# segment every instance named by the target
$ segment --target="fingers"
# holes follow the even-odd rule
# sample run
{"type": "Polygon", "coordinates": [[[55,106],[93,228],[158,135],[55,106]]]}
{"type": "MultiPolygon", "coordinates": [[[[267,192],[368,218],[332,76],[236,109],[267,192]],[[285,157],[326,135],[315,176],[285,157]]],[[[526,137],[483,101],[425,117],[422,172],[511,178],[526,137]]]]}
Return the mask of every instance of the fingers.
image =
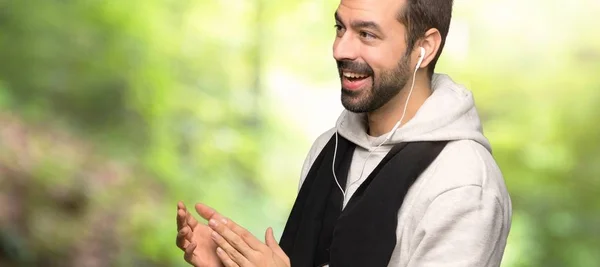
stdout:
{"type": "Polygon", "coordinates": [[[199,222],[195,219],[189,211],[185,211],[187,212],[186,217],[186,222],[192,230],[195,229],[199,222]]]}
{"type": "Polygon", "coordinates": [[[193,255],[193,253],[197,245],[195,244],[197,243],[192,242],[187,246],[185,248],[185,254],[193,255]]]}
{"type": "Polygon", "coordinates": [[[177,218],[177,227],[178,231],[182,229],[185,224],[186,216],[186,212],[185,205],[180,201],[179,203],[178,201],[177,218]]]}
{"type": "Polygon", "coordinates": [[[245,243],[252,249],[258,251],[262,250],[266,248],[264,244],[246,229],[240,226],[236,223],[234,221],[223,218],[222,221],[227,228],[237,235],[242,238],[245,243]]]}
{"type": "Polygon", "coordinates": [[[179,201],[178,204],[177,220],[178,230],[181,230],[182,227],[186,226],[186,224],[190,226],[193,229],[197,226],[198,222],[186,208],[183,202],[179,201]]]}
{"type": "Polygon", "coordinates": [[[225,267],[237,267],[241,266],[239,265],[232,260],[230,256],[219,247],[218,249],[217,247],[217,256],[218,256],[225,267]]]}
{"type": "Polygon", "coordinates": [[[187,245],[184,250],[184,258],[188,263],[192,263],[193,258],[195,249],[197,245],[195,245],[197,244],[192,242],[187,245]]]}
{"type": "MultiPolygon", "coordinates": [[[[208,206],[200,203],[199,203],[195,205],[195,208],[198,214],[202,217],[207,220],[210,220],[214,215],[221,216],[215,210],[208,206]]],[[[221,218],[217,218],[215,219],[219,219],[221,218]]]]}
{"type": "Polygon", "coordinates": [[[202,203],[195,204],[195,207],[197,212],[204,218],[208,220],[210,225],[210,220],[214,220],[218,222],[223,222],[229,229],[242,238],[244,242],[254,250],[260,250],[264,248],[264,244],[250,233],[250,232],[233,221],[229,220],[220,214],[212,208],[202,203]]]}
{"type": "Polygon", "coordinates": [[[226,227],[223,225],[216,225],[220,229],[216,231],[212,231],[211,237],[217,245],[219,247],[225,251],[233,261],[243,266],[247,263],[249,258],[254,258],[256,251],[252,250],[248,245],[244,243],[242,239],[226,227]]]}
{"type": "Polygon", "coordinates": [[[178,232],[176,240],[176,244],[180,249],[184,250],[185,248],[190,242],[192,234],[192,232],[189,227],[187,227],[187,226],[183,228],[178,232]]]}
{"type": "Polygon", "coordinates": [[[194,233],[192,229],[191,231],[191,228],[187,227],[188,231],[186,231],[185,236],[186,241],[191,243],[192,241],[193,243],[193,237],[194,233]]]}
{"type": "Polygon", "coordinates": [[[204,204],[200,203],[199,203],[195,205],[195,208],[197,212],[200,216],[208,221],[211,219],[216,219],[214,220],[222,221],[226,218],[217,212],[217,211],[210,207],[204,204]]]}
{"type": "Polygon", "coordinates": [[[176,239],[176,246],[183,250],[189,243],[190,242],[186,240],[186,235],[190,234],[192,230],[188,227],[186,213],[187,215],[187,212],[185,206],[180,200],[177,205],[178,206],[177,211],[177,231],[178,231],[176,239]]]}
{"type": "Polygon", "coordinates": [[[181,249],[185,251],[185,248],[189,246],[192,241],[193,234],[193,230],[198,224],[198,222],[186,208],[183,202],[179,201],[178,203],[177,220],[178,231],[176,241],[176,245],[181,249]]]}

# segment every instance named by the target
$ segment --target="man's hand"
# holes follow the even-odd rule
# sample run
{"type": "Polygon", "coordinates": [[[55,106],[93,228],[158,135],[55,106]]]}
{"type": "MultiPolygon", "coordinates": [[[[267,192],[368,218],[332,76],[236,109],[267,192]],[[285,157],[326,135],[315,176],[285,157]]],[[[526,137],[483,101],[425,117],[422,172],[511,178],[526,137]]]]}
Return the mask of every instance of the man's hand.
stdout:
{"type": "MultiPolygon", "coordinates": [[[[176,242],[177,246],[184,251],[184,259],[189,263],[196,267],[219,267],[223,266],[216,252],[217,245],[211,238],[211,234],[212,230],[206,225],[197,221],[186,208],[182,202],[178,202],[177,219],[177,228],[178,232],[176,242]]],[[[215,217],[215,219],[220,219],[219,217],[215,217]]]]}
{"type": "Polygon", "coordinates": [[[216,251],[218,256],[226,267],[291,267],[289,258],[280,247],[274,238],[272,229],[268,228],[265,234],[265,244],[260,241],[255,237],[251,233],[234,222],[225,218],[217,213],[214,209],[202,204],[197,204],[196,209],[201,216],[209,221],[209,226],[215,231],[211,231],[211,238],[215,241],[218,246],[216,251]]]}

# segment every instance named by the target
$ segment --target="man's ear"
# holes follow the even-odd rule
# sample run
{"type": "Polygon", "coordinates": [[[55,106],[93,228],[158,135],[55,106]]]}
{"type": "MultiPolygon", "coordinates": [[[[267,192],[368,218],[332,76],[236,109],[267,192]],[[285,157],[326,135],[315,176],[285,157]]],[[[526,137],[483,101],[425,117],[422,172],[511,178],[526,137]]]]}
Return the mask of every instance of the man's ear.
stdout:
{"type": "Polygon", "coordinates": [[[441,45],[441,40],[442,40],[440,32],[437,29],[433,28],[427,31],[424,36],[420,41],[420,46],[425,49],[425,55],[420,67],[421,68],[427,68],[428,66],[435,57],[441,45]]]}

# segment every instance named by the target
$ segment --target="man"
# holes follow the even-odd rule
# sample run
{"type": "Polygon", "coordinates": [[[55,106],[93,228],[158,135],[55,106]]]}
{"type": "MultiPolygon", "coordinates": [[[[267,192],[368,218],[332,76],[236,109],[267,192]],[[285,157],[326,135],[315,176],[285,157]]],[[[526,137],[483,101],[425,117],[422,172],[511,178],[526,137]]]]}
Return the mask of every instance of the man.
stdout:
{"type": "Polygon", "coordinates": [[[491,147],[484,135],[471,93],[445,75],[433,73],[443,47],[450,25],[452,0],[342,0],[335,14],[337,35],[332,49],[342,83],[342,103],[346,110],[340,116],[334,128],[322,134],[314,143],[306,159],[302,172],[299,193],[287,223],[279,247],[269,227],[264,244],[233,222],[226,219],[208,206],[197,204],[196,209],[204,219],[210,219],[209,226],[198,223],[180,202],[178,210],[178,244],[185,252],[185,259],[196,266],[387,266],[500,266],[510,227],[512,212],[511,202],[500,171],[491,154],[491,147]]]}

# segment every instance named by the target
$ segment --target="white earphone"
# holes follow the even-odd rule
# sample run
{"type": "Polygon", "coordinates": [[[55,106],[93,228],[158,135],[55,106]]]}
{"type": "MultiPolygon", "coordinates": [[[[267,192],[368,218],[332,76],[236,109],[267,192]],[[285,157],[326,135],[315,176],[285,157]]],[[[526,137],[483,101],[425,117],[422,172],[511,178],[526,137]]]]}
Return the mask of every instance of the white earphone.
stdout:
{"type": "Polygon", "coordinates": [[[394,126],[388,135],[384,142],[388,141],[393,135],[399,126],[400,126],[406,112],[407,105],[413,90],[415,81],[416,73],[422,63],[423,60],[426,52],[424,48],[420,46],[420,55],[413,74],[411,89],[410,88],[409,94],[406,101],[402,117],[401,118],[394,126]]]}
{"type": "MultiPolygon", "coordinates": [[[[348,186],[355,184],[357,182],[362,180],[364,169],[369,158],[371,154],[381,146],[391,139],[396,130],[398,129],[402,122],[405,116],[407,107],[414,88],[415,80],[417,71],[420,67],[424,58],[426,51],[423,47],[419,47],[420,49],[420,55],[413,74],[411,87],[407,98],[401,118],[394,126],[384,141],[378,145],[375,149],[371,150],[364,162],[359,178],[348,186]]],[[[341,186],[339,182],[335,173],[335,160],[337,152],[338,140],[338,134],[336,129],[335,136],[336,134],[336,140],[332,165],[332,170],[334,178],[338,186],[342,193],[343,197],[345,202],[346,196],[346,192],[341,186]]]]}

